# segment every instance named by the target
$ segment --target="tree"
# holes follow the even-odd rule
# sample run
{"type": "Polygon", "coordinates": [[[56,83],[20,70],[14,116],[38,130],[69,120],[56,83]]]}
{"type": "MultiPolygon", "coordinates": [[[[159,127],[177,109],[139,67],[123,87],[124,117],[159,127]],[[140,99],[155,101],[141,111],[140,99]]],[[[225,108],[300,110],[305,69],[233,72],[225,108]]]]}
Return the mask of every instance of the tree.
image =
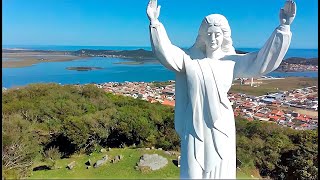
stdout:
{"type": "Polygon", "coordinates": [[[2,141],[3,139],[2,152],[2,162],[3,176],[6,178],[22,178],[27,176],[29,169],[33,162],[34,158],[40,149],[35,140],[35,136],[30,129],[30,123],[24,120],[20,115],[15,114],[11,116],[3,116],[2,120],[3,130],[2,134],[3,136],[2,141]]]}

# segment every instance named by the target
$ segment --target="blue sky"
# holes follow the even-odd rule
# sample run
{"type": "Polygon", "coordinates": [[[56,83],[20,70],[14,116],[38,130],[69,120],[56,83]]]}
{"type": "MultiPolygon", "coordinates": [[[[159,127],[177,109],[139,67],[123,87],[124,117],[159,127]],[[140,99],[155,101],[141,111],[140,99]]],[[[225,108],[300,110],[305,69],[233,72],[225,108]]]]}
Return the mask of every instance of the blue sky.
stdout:
{"type": "MultiPolygon", "coordinates": [[[[2,0],[3,16],[2,43],[5,45],[72,45],[95,46],[150,46],[149,33],[148,27],[149,23],[146,14],[146,6],[149,0],[2,0]]],[[[279,24],[279,10],[284,4],[285,0],[166,0],[158,0],[159,5],[162,5],[159,19],[164,25],[173,44],[182,47],[189,47],[194,43],[198,29],[203,18],[207,15],[215,13],[223,14],[229,21],[232,31],[232,36],[235,48],[260,48],[279,24]]],[[[293,35],[290,48],[318,48],[318,0],[296,0],[297,6],[297,15],[291,27],[293,35]]]]}

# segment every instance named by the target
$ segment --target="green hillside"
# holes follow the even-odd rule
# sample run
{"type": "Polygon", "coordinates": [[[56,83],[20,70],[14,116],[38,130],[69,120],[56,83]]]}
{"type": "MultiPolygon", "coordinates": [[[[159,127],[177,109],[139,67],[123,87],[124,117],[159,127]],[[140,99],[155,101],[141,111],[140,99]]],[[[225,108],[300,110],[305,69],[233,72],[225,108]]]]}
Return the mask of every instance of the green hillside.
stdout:
{"type": "MultiPolygon", "coordinates": [[[[161,178],[178,177],[179,169],[171,162],[162,170],[142,173],[134,169],[135,164],[143,152],[128,147],[144,148],[149,147],[161,148],[167,151],[179,151],[180,141],[174,129],[174,108],[158,104],[154,104],[141,100],[109,94],[92,85],[79,86],[67,85],[63,86],[55,84],[34,84],[18,89],[10,89],[2,93],[2,134],[3,138],[2,175],[5,179],[30,177],[35,178],[84,178],[88,177],[97,178],[131,178],[154,177],[161,178]],[[113,148],[110,155],[121,154],[125,157],[117,164],[108,164],[96,169],[85,169],[84,162],[90,158],[93,162],[104,155],[99,153],[100,148],[113,148]],[[51,170],[43,171],[32,171],[32,169],[45,164],[51,170]],[[78,162],[73,170],[68,170],[64,167],[73,160],[78,162]]],[[[250,122],[236,117],[237,142],[238,178],[248,178],[252,175],[280,179],[317,179],[318,175],[318,143],[317,130],[298,131],[282,127],[272,123],[264,123],[256,121],[250,122]]]]}

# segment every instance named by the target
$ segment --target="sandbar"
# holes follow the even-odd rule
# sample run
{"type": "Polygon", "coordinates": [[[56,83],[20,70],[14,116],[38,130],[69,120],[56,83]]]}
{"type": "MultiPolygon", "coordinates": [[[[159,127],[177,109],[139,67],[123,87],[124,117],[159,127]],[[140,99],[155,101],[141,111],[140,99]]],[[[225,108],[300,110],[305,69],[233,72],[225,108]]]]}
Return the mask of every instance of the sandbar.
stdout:
{"type": "Polygon", "coordinates": [[[81,66],[79,67],[67,67],[66,69],[70,70],[83,71],[97,70],[104,69],[100,67],[91,67],[81,66]]]}
{"type": "Polygon", "coordinates": [[[77,56],[71,55],[65,52],[54,51],[52,52],[35,52],[29,51],[31,52],[20,51],[22,52],[16,51],[18,52],[2,52],[2,67],[5,68],[15,68],[22,67],[31,66],[38,63],[45,62],[56,62],[69,61],[84,58],[77,56]]]}

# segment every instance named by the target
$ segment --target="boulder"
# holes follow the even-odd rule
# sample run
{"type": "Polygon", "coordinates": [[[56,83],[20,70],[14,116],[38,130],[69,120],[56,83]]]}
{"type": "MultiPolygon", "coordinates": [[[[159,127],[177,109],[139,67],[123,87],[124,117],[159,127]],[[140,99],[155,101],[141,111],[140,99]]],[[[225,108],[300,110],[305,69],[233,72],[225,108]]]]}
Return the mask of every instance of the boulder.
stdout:
{"type": "Polygon", "coordinates": [[[91,160],[89,159],[85,164],[85,165],[90,166],[91,166],[91,160]]]}
{"type": "Polygon", "coordinates": [[[42,166],[38,166],[34,168],[33,167],[33,171],[46,170],[51,170],[51,168],[49,166],[45,165],[40,165],[42,166]]]}
{"type": "Polygon", "coordinates": [[[67,167],[69,170],[73,169],[76,163],[77,162],[73,161],[67,165],[67,167]]]}
{"type": "Polygon", "coordinates": [[[108,155],[105,155],[105,157],[104,155],[102,159],[106,161],[108,160],[108,155]]]}
{"type": "Polygon", "coordinates": [[[117,155],[119,156],[119,160],[123,159],[123,155],[117,155]]]}
{"type": "Polygon", "coordinates": [[[93,166],[95,168],[99,167],[105,163],[106,163],[108,159],[108,155],[105,155],[102,159],[98,160],[93,166]]]}
{"type": "Polygon", "coordinates": [[[95,168],[99,167],[100,166],[106,162],[103,160],[99,160],[92,166],[95,168]]]}
{"type": "Polygon", "coordinates": [[[99,151],[102,153],[104,153],[108,151],[104,148],[103,148],[99,151]]]}
{"type": "Polygon", "coordinates": [[[111,161],[111,163],[115,163],[121,161],[119,160],[123,159],[123,156],[121,155],[116,155],[111,161]]]}
{"type": "Polygon", "coordinates": [[[157,170],[162,168],[168,164],[168,160],[165,158],[157,154],[144,154],[140,159],[140,160],[137,164],[141,170],[141,168],[149,167],[152,171],[157,170]]]}
{"type": "Polygon", "coordinates": [[[119,161],[120,160],[119,155],[116,155],[114,159],[115,161],[119,161]]]}

